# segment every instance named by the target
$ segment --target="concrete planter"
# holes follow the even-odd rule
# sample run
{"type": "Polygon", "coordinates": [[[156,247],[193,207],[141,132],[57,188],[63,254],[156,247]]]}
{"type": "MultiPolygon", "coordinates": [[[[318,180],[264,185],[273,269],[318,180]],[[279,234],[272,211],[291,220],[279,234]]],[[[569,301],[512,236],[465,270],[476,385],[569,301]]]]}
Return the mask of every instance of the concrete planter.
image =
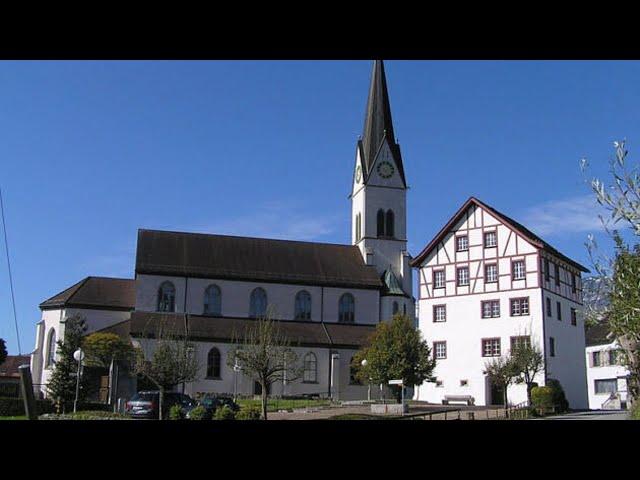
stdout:
{"type": "Polygon", "coordinates": [[[404,413],[408,413],[408,406],[406,403],[403,410],[403,404],[371,404],[371,413],[381,415],[379,414],[390,415],[401,415],[404,413]]]}

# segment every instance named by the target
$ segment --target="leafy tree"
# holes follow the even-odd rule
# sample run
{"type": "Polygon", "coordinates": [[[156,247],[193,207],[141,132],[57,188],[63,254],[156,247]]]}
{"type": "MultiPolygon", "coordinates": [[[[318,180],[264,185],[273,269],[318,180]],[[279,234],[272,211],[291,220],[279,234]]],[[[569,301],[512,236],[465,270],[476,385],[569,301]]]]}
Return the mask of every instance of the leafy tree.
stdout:
{"type": "Polygon", "coordinates": [[[191,382],[197,379],[199,368],[195,346],[189,340],[187,331],[168,321],[160,321],[148,325],[138,345],[134,347],[133,362],[133,373],[142,376],[152,383],[159,391],[159,419],[163,419],[165,415],[164,401],[165,393],[181,383],[191,382]]]}
{"type": "MultiPolygon", "coordinates": [[[[402,379],[405,386],[419,385],[426,380],[432,380],[432,373],[436,364],[435,359],[431,357],[431,350],[426,340],[422,339],[420,331],[415,328],[408,316],[397,313],[390,322],[382,322],[377,325],[375,331],[371,337],[368,346],[358,351],[352,361],[352,368],[355,372],[356,379],[364,383],[382,384],[387,385],[389,380],[402,379]],[[366,365],[362,366],[362,360],[366,359],[366,365]]],[[[400,387],[395,387],[395,394],[399,402],[401,393],[400,387]]]]}
{"type": "Polygon", "coordinates": [[[544,370],[544,356],[538,344],[530,342],[511,351],[510,355],[514,368],[518,375],[515,379],[515,383],[522,383],[526,384],[528,405],[532,405],[531,392],[532,388],[536,386],[535,377],[544,370]]]}
{"type": "MultiPolygon", "coordinates": [[[[86,330],[86,325],[84,320],[79,314],[65,319],[64,338],[57,341],[57,353],[58,357],[55,363],[47,388],[48,393],[60,409],[64,412],[72,406],[75,399],[76,389],[76,376],[78,369],[78,363],[73,357],[74,352],[81,346],[83,337],[86,330]]],[[[79,401],[83,401],[90,392],[90,386],[92,379],[87,375],[82,375],[79,393],[79,401]]]]}
{"type": "Polygon", "coordinates": [[[110,368],[112,361],[124,361],[129,360],[133,352],[133,348],[129,341],[123,339],[117,335],[112,333],[102,333],[98,332],[89,335],[84,338],[82,349],[86,352],[86,364],[103,368],[110,368]]]}
{"type": "MultiPolygon", "coordinates": [[[[597,179],[591,179],[591,186],[598,202],[611,216],[607,219],[600,217],[606,231],[615,240],[615,258],[611,259],[600,252],[594,239],[590,236],[587,246],[595,272],[600,284],[610,284],[610,288],[604,292],[608,302],[591,302],[598,307],[586,309],[587,322],[592,323],[606,320],[623,351],[621,362],[630,370],[629,385],[629,400],[632,404],[640,393],[640,249],[638,242],[631,248],[624,243],[618,230],[611,228],[621,223],[627,227],[637,239],[640,234],[640,172],[639,165],[629,165],[627,161],[628,152],[623,142],[614,142],[615,156],[610,163],[611,185],[597,179]]],[[[587,161],[583,159],[581,165],[584,172],[587,166],[587,161]]]]}
{"type": "Polygon", "coordinates": [[[0,366],[5,361],[8,354],[6,347],[6,344],[4,339],[0,338],[0,366]]]}
{"type": "Polygon", "coordinates": [[[508,388],[520,375],[518,368],[514,361],[513,357],[509,356],[503,356],[499,357],[495,357],[485,363],[485,373],[493,385],[494,385],[502,389],[503,393],[505,411],[508,411],[508,388]]]}
{"type": "Polygon", "coordinates": [[[284,380],[291,381],[298,379],[301,375],[302,369],[298,364],[298,355],[292,350],[290,340],[282,331],[276,322],[271,319],[269,311],[266,316],[259,318],[245,329],[243,337],[233,340],[238,346],[234,355],[227,356],[227,363],[231,368],[237,363],[243,373],[261,385],[261,396],[262,418],[267,420],[267,404],[268,390],[273,383],[284,380]]]}

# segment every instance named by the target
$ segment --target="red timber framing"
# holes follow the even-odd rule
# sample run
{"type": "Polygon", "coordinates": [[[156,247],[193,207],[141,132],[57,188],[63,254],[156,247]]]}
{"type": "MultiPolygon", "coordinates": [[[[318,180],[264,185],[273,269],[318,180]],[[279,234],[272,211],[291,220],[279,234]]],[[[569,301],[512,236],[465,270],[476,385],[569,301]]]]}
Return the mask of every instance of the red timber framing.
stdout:
{"type": "Polygon", "coordinates": [[[419,255],[412,260],[411,266],[419,268],[419,299],[435,299],[497,292],[527,290],[533,288],[541,288],[574,302],[580,303],[582,286],[580,276],[580,271],[588,271],[584,267],[559,253],[555,255],[552,248],[525,228],[476,199],[471,197],[458,211],[419,255]],[[498,264],[498,282],[477,282],[485,278],[485,266],[492,263],[498,264]],[[525,279],[515,281],[512,274],[514,261],[523,260],[525,264],[525,279]],[[461,267],[469,267],[469,286],[457,286],[457,270],[461,267]],[[445,270],[445,288],[434,289],[434,273],[438,270],[445,270]],[[457,238],[466,235],[468,239],[468,250],[457,251],[457,238]],[[496,245],[492,247],[485,247],[485,234],[495,231],[496,245]],[[551,270],[549,281],[545,281],[544,260],[548,258],[551,270]],[[556,287],[554,265],[560,265],[560,285],[556,287]],[[525,252],[520,248],[522,240],[532,246],[534,251],[525,252]],[[429,266],[421,264],[431,255],[435,263],[429,266]],[[504,259],[509,259],[509,272],[499,262],[504,259]],[[498,233],[501,227],[505,227],[508,231],[506,238],[498,233]],[[470,234],[475,231],[480,231],[480,243],[470,234]],[[485,215],[492,217],[492,223],[486,224],[485,215]],[[453,241],[449,252],[445,247],[445,243],[453,241]],[[508,289],[505,284],[505,277],[509,277],[508,289]],[[573,281],[572,274],[575,278],[575,293],[573,281]]]}

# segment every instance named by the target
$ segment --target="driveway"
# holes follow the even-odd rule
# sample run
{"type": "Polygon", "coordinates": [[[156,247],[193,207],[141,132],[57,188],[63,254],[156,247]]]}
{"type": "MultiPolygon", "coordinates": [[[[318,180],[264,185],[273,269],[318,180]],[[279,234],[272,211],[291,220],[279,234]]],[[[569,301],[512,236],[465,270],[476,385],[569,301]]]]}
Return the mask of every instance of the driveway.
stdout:
{"type": "Polygon", "coordinates": [[[594,411],[574,412],[572,413],[536,419],[534,420],[630,420],[629,412],[625,410],[592,410],[594,411]]]}

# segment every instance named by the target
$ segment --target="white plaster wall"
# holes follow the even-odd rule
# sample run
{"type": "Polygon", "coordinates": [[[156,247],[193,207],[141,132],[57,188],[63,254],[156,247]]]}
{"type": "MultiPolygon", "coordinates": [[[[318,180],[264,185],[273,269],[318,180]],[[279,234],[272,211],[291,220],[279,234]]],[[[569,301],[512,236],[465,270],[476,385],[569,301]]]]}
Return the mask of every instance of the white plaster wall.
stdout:
{"type": "MultiPolygon", "coordinates": [[[[531,335],[533,342],[538,342],[542,348],[542,314],[539,288],[524,291],[495,293],[454,297],[446,299],[424,299],[420,301],[419,314],[419,327],[423,337],[433,346],[433,342],[447,341],[447,359],[438,360],[433,375],[443,382],[443,387],[436,387],[435,383],[425,383],[416,389],[415,399],[436,403],[440,403],[445,395],[473,395],[476,405],[486,405],[491,401],[486,378],[483,372],[486,363],[492,357],[482,357],[481,339],[499,337],[501,341],[501,351],[504,356],[510,350],[510,336],[531,335]],[[530,312],[529,316],[511,317],[509,298],[529,296],[530,312]],[[482,300],[500,300],[501,314],[500,318],[481,318],[481,304],[482,300]],[[447,322],[433,322],[433,305],[446,304],[447,312],[447,322]],[[460,380],[468,380],[468,385],[464,387],[460,385],[460,380]]],[[[521,385],[516,385],[509,388],[508,399],[510,403],[516,404],[526,400],[526,389],[521,385]]],[[[542,374],[538,380],[540,385],[544,384],[542,374]]]]}
{"type": "MultiPolygon", "coordinates": [[[[310,293],[312,300],[312,321],[320,321],[321,313],[321,301],[323,297],[324,310],[323,314],[325,322],[338,322],[338,308],[339,298],[345,293],[351,293],[355,300],[355,322],[362,324],[376,324],[379,320],[379,290],[352,289],[285,284],[190,278],[187,283],[188,287],[186,302],[188,313],[199,315],[203,313],[204,292],[208,285],[215,284],[220,288],[222,297],[221,308],[223,316],[245,318],[249,316],[250,295],[254,288],[261,287],[266,291],[268,304],[273,310],[275,319],[284,320],[294,320],[295,295],[303,289],[310,293]]],[[[172,281],[176,289],[176,312],[183,313],[185,302],[185,278],[138,274],[136,280],[136,311],[156,311],[157,303],[157,293],[160,286],[166,280],[172,281]]]]}
{"type": "Polygon", "coordinates": [[[64,320],[78,314],[84,318],[86,322],[88,334],[128,319],[130,316],[130,312],[103,310],[68,308],[64,309],[42,310],[42,320],[38,325],[38,334],[36,340],[36,347],[31,356],[31,366],[34,390],[46,396],[46,386],[52,372],[52,367],[46,368],[44,362],[47,355],[49,334],[52,328],[56,331],[56,341],[64,338],[64,320]]]}
{"type": "MultiPolygon", "coordinates": [[[[197,381],[185,384],[185,392],[193,397],[200,393],[212,393],[233,395],[234,389],[235,374],[232,368],[227,365],[227,360],[233,351],[233,345],[229,343],[209,342],[195,342],[197,356],[200,368],[197,381]],[[221,355],[221,371],[219,379],[206,379],[207,354],[213,347],[217,348],[221,355]]],[[[297,347],[293,349],[298,356],[299,365],[302,365],[304,357],[308,352],[312,352],[316,355],[317,365],[317,383],[305,383],[300,379],[288,382],[283,391],[282,381],[274,383],[271,388],[271,396],[311,394],[317,394],[327,398],[329,394],[329,370],[330,354],[329,349],[316,347],[297,347]]],[[[338,350],[339,360],[335,378],[339,378],[339,383],[333,393],[338,400],[362,400],[367,398],[367,385],[350,385],[349,367],[351,359],[355,352],[354,350],[338,350]]],[[[254,395],[254,381],[247,375],[240,372],[237,376],[237,394],[242,395],[254,395]]],[[[136,339],[145,352],[145,356],[150,357],[154,350],[156,341],[147,339],[136,339]]],[[[372,398],[378,398],[380,391],[376,388],[372,388],[372,398]]],[[[177,386],[177,390],[181,390],[181,386],[177,386]]]]}
{"type": "Polygon", "coordinates": [[[618,390],[622,401],[627,401],[627,388],[626,381],[623,377],[629,376],[629,371],[626,367],[619,365],[604,365],[599,367],[591,366],[589,359],[591,354],[597,351],[601,352],[601,358],[603,362],[607,360],[608,351],[619,348],[617,342],[613,342],[605,345],[590,346],[585,348],[585,357],[587,368],[588,408],[593,409],[601,409],[604,402],[609,398],[609,394],[595,394],[595,380],[606,379],[618,379],[618,390]]]}
{"type": "Polygon", "coordinates": [[[571,319],[570,308],[574,308],[580,311],[580,305],[572,301],[561,297],[553,293],[543,290],[543,297],[551,299],[552,313],[551,317],[546,316],[546,305],[544,305],[546,346],[547,377],[559,380],[565,392],[570,408],[575,409],[588,409],[587,380],[585,358],[585,345],[584,320],[578,313],[576,326],[571,325],[571,319]],[[549,348],[550,337],[555,338],[555,356],[551,358],[549,348]],[[558,321],[556,307],[557,300],[561,303],[562,313],[562,320],[558,321]]]}

